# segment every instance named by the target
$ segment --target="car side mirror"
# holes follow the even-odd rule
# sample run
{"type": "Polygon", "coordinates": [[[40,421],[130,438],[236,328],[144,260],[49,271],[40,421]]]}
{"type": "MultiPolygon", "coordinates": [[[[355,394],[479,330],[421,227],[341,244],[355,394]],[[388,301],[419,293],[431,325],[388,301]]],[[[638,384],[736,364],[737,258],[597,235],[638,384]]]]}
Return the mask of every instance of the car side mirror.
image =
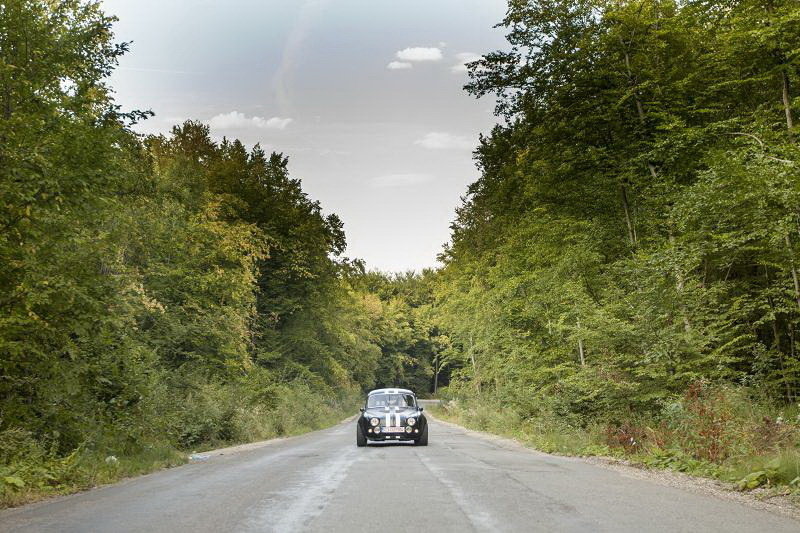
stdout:
{"type": "Polygon", "coordinates": [[[424,409],[424,408],[420,406],[419,408],[418,406],[418,408],[420,412],[425,410],[424,409]]]}
{"type": "Polygon", "coordinates": [[[364,409],[366,408],[362,407],[360,408],[360,412],[364,413],[363,412],[366,410],[364,409]]]}

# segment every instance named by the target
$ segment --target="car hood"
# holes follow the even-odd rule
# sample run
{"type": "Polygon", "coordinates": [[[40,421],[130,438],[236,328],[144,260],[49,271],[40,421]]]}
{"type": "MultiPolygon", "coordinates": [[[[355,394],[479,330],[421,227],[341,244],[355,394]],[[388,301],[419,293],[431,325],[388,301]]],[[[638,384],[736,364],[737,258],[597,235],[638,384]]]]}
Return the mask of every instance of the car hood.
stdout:
{"type": "Polygon", "coordinates": [[[378,408],[367,408],[364,413],[366,417],[375,417],[380,418],[384,417],[388,414],[394,415],[396,413],[404,417],[417,416],[419,413],[418,409],[415,407],[389,408],[382,407],[378,408]]]}

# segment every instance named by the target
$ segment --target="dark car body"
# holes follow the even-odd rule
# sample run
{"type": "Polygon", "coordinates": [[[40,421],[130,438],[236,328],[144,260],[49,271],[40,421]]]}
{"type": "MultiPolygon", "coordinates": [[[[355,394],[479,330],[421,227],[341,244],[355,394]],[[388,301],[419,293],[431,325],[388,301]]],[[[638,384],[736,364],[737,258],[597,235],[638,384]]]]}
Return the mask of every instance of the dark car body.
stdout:
{"type": "Polygon", "coordinates": [[[367,442],[410,441],[417,445],[427,445],[428,437],[428,424],[422,408],[418,405],[416,395],[408,389],[388,388],[373,390],[368,394],[357,423],[357,446],[365,446],[367,442]]]}

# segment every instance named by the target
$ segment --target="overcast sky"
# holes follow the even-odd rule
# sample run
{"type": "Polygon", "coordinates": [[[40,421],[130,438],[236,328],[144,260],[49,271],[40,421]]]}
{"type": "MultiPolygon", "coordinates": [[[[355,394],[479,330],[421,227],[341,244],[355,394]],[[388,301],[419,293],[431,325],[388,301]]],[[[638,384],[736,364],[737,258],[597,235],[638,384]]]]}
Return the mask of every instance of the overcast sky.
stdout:
{"type": "Polygon", "coordinates": [[[157,115],[138,127],[144,133],[168,132],[172,125],[190,118],[209,123],[215,138],[232,137],[288,154],[291,175],[302,180],[304,189],[329,212],[337,213],[344,221],[348,242],[347,256],[365,259],[369,268],[396,271],[436,266],[436,256],[449,238],[449,225],[467,185],[478,177],[471,154],[480,132],[487,132],[493,123],[491,99],[475,100],[461,90],[466,78],[462,62],[504,45],[502,30],[491,29],[505,14],[505,0],[104,0],[105,10],[121,18],[115,27],[117,39],[134,42],[111,81],[124,108],[152,109],[157,115]]]}

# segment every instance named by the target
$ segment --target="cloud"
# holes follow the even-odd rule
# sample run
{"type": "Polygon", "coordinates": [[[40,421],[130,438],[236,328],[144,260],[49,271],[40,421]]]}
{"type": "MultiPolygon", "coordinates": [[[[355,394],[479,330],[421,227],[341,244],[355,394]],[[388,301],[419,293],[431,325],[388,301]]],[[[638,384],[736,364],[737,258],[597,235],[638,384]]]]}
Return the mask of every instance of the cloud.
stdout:
{"type": "Polygon", "coordinates": [[[246,129],[250,128],[283,130],[294,120],[290,118],[272,117],[268,119],[256,116],[248,117],[244,114],[237,111],[230,111],[232,112],[217,115],[209,119],[208,123],[211,128],[218,129],[246,129]]]}
{"type": "Polygon", "coordinates": [[[427,149],[438,150],[472,150],[475,146],[475,142],[466,137],[454,135],[444,132],[430,132],[413,143],[427,149]]]}
{"type": "Polygon", "coordinates": [[[406,174],[392,174],[375,177],[370,180],[371,185],[376,188],[392,188],[416,185],[428,182],[432,180],[433,176],[429,174],[413,173],[408,173],[406,174]]]}
{"type": "Polygon", "coordinates": [[[395,54],[397,58],[403,61],[410,61],[414,62],[427,61],[437,61],[441,60],[443,56],[440,48],[434,47],[427,48],[425,47],[410,47],[399,51],[395,54]]]}
{"type": "Polygon", "coordinates": [[[411,69],[413,65],[409,62],[407,62],[393,61],[388,64],[386,68],[392,70],[411,69]]]}
{"type": "Polygon", "coordinates": [[[466,64],[472,62],[479,60],[482,56],[474,53],[468,52],[459,53],[455,55],[458,60],[460,62],[450,68],[452,72],[457,73],[467,72],[466,64]]]}

